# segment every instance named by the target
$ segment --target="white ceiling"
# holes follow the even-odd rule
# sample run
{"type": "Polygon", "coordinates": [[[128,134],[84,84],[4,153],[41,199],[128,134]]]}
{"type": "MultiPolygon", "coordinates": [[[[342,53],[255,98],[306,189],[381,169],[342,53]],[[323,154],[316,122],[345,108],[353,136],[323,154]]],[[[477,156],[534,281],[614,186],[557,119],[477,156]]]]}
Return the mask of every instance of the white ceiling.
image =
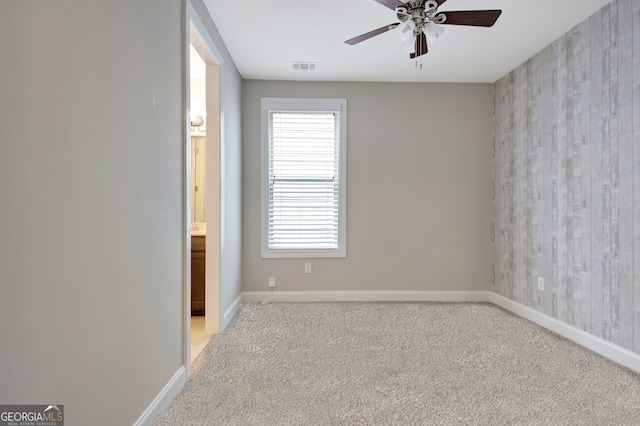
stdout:
{"type": "Polygon", "coordinates": [[[440,7],[439,11],[491,9],[500,9],[504,12],[493,28],[468,27],[448,25],[443,36],[435,46],[429,46],[429,53],[421,58],[422,70],[401,50],[398,35],[391,31],[354,46],[346,45],[344,41],[369,31],[398,21],[394,11],[371,0],[245,0],[241,1],[205,0],[206,5],[242,77],[246,79],[297,80],[441,82],[494,82],[535,54],[608,3],[611,0],[449,0],[440,7]],[[315,62],[319,63],[317,71],[293,71],[291,61],[315,62]]]}

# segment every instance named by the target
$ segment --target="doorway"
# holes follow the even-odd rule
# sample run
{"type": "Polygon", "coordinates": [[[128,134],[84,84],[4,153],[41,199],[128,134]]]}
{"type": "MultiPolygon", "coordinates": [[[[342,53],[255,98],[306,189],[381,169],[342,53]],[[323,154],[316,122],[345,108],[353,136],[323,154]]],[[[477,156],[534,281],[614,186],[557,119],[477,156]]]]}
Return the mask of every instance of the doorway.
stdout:
{"type": "Polygon", "coordinates": [[[221,172],[220,151],[221,145],[220,82],[220,67],[222,57],[207,32],[197,12],[189,0],[187,4],[187,60],[186,99],[188,124],[185,147],[185,191],[187,211],[186,255],[187,269],[185,283],[184,362],[187,366],[213,335],[219,331],[221,320],[220,297],[220,261],[221,195],[220,176],[221,172]],[[204,282],[204,291],[192,289],[192,280],[201,274],[204,282]],[[193,321],[191,316],[193,306],[197,311],[193,321]]]}

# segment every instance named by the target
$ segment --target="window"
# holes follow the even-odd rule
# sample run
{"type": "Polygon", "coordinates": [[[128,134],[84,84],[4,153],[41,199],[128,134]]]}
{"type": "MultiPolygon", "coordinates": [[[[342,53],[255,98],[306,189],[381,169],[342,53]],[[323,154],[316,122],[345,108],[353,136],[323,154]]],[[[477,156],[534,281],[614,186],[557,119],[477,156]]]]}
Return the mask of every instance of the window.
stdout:
{"type": "Polygon", "coordinates": [[[261,102],[262,182],[262,258],[346,257],[346,99],[292,99],[262,98],[261,102]]]}

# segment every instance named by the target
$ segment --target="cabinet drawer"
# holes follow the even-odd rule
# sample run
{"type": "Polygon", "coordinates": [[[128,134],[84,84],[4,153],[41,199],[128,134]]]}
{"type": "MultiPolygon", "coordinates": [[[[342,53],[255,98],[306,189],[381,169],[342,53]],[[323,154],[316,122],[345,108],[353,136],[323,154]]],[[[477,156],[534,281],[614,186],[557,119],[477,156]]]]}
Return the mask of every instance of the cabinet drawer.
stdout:
{"type": "Polygon", "coordinates": [[[194,252],[205,252],[206,241],[206,237],[204,236],[192,236],[191,241],[191,251],[194,252]]]}

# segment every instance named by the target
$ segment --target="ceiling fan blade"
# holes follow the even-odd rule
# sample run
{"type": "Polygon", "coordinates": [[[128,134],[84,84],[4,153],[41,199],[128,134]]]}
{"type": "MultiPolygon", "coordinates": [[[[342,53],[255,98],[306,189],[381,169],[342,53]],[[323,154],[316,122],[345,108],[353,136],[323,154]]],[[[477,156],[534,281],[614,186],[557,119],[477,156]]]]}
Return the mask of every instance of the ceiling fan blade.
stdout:
{"type": "Polygon", "coordinates": [[[436,0],[439,5],[440,6],[446,2],[448,0],[436,0]]]}
{"type": "Polygon", "coordinates": [[[395,28],[400,24],[394,23],[374,30],[353,38],[344,42],[350,45],[354,45],[369,39],[373,37],[384,33],[390,30],[395,28]]]}
{"type": "Polygon", "coordinates": [[[373,0],[393,10],[398,6],[404,6],[404,3],[403,3],[398,0],[373,0]]]}
{"type": "Polygon", "coordinates": [[[419,36],[416,37],[415,53],[410,54],[410,58],[413,59],[425,54],[429,52],[428,51],[426,36],[422,31],[419,36]]]}
{"type": "Polygon", "coordinates": [[[441,12],[447,17],[443,25],[463,25],[472,26],[489,27],[493,26],[501,14],[502,10],[478,10],[474,11],[463,11],[441,12]]]}

